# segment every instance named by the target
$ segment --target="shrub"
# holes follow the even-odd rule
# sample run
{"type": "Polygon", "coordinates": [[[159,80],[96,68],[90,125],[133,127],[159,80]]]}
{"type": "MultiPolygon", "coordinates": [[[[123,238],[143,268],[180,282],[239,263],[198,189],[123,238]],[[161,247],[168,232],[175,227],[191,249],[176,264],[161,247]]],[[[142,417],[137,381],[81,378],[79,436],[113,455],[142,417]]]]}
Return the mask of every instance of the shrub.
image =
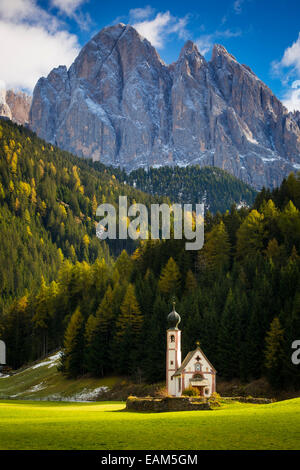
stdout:
{"type": "Polygon", "coordinates": [[[189,397],[195,396],[199,396],[199,390],[197,388],[190,386],[189,387],[183,390],[182,395],[187,396],[191,396],[189,397]]]}
{"type": "Polygon", "coordinates": [[[221,404],[221,397],[219,393],[215,392],[213,393],[212,394],[209,399],[210,403],[214,406],[220,406],[221,404]]]}

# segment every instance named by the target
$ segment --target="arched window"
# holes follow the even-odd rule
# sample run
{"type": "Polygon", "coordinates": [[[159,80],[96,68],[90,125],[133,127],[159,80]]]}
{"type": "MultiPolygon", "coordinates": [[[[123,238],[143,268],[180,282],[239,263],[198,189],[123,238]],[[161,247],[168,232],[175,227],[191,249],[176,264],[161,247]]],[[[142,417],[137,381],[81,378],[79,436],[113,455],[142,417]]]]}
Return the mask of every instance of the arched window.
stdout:
{"type": "Polygon", "coordinates": [[[171,342],[175,342],[175,336],[173,335],[172,334],[170,338],[171,342]]]}
{"type": "Polygon", "coordinates": [[[200,363],[196,363],[195,366],[195,371],[201,371],[201,364],[200,363]]]}

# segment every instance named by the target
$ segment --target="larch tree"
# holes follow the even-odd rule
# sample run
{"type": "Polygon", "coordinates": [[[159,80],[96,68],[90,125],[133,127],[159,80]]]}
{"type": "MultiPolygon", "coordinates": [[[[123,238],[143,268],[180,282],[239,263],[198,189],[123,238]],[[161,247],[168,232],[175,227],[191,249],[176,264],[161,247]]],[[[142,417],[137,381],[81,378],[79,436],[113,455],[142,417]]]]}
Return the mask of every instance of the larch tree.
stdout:
{"type": "Polygon", "coordinates": [[[220,273],[224,270],[228,270],[230,258],[230,253],[231,249],[228,235],[223,220],[218,225],[214,226],[212,230],[207,235],[206,242],[204,248],[204,254],[206,262],[206,266],[210,271],[220,273]]]}
{"type": "Polygon", "coordinates": [[[167,294],[175,296],[179,290],[181,277],[179,269],[176,263],[172,257],[170,257],[166,265],[162,270],[158,285],[159,290],[164,294],[167,294]]]}

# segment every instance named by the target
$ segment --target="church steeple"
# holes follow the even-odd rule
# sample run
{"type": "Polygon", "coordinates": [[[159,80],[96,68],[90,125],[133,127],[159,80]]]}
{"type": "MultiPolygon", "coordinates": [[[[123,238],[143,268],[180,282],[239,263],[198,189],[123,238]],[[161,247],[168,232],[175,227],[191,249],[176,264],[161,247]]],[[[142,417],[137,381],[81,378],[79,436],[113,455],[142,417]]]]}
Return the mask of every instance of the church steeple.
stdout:
{"type": "Polygon", "coordinates": [[[181,331],[177,328],[181,320],[180,315],[176,312],[175,307],[175,302],[173,302],[173,309],[167,317],[168,326],[167,333],[167,340],[166,363],[166,381],[167,391],[169,395],[174,396],[180,396],[182,392],[181,379],[177,380],[173,377],[175,373],[181,364],[181,331]]]}

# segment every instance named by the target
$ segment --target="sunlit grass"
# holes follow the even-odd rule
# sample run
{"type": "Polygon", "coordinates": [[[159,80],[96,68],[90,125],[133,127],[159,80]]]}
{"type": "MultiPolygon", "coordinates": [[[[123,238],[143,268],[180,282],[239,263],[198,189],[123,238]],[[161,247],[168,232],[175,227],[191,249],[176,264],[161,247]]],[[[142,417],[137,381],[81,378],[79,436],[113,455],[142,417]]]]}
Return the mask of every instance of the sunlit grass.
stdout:
{"type": "Polygon", "coordinates": [[[112,450],[135,449],[157,449],[181,450],[196,449],[300,449],[300,398],[292,400],[266,405],[243,404],[239,403],[227,404],[216,410],[162,413],[136,413],[124,411],[125,404],[118,402],[88,403],[68,403],[4,401],[0,402],[0,449],[107,449],[112,450]]]}

